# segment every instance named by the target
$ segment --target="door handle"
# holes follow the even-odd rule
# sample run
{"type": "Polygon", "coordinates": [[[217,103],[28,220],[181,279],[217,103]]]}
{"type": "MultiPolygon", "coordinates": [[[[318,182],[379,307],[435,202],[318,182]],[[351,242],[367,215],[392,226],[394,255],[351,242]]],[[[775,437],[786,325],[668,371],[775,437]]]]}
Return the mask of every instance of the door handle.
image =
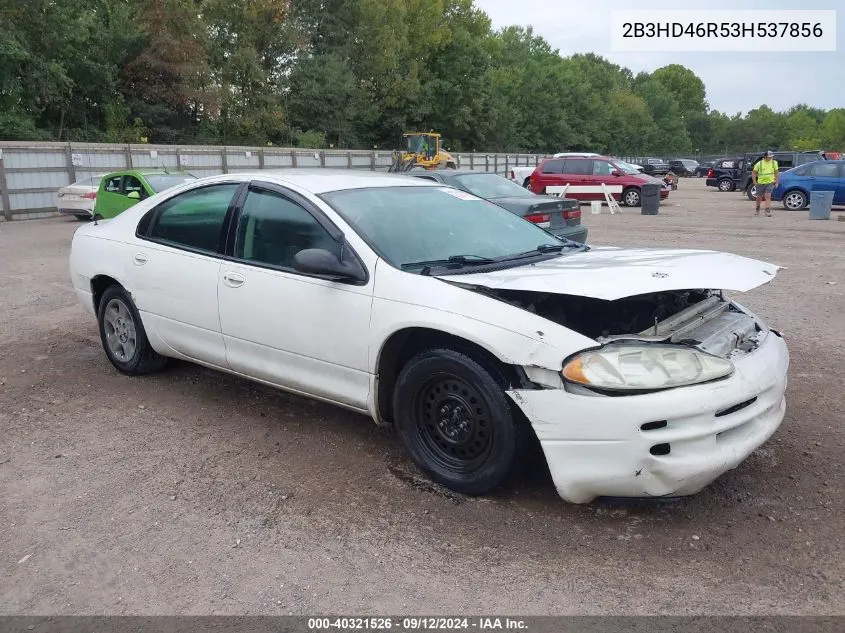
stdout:
{"type": "Polygon", "coordinates": [[[133,256],[133,260],[136,265],[142,265],[147,264],[148,258],[145,254],[141,253],[137,253],[133,256]]]}
{"type": "Polygon", "coordinates": [[[232,272],[228,272],[223,275],[224,283],[228,286],[234,288],[240,287],[245,283],[246,279],[241,275],[237,273],[232,272]]]}

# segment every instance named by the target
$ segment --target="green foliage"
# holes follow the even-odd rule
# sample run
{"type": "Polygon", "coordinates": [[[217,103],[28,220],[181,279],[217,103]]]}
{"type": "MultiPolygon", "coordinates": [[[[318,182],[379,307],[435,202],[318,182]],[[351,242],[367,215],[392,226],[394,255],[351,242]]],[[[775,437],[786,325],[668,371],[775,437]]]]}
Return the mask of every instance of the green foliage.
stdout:
{"type": "Polygon", "coordinates": [[[489,17],[469,0],[0,0],[0,138],[136,142],[145,137],[151,142],[396,148],[402,131],[438,130],[452,151],[596,151],[623,155],[745,152],[756,149],[845,149],[845,108],[828,112],[800,104],[781,114],[764,105],[746,114],[730,115],[709,109],[703,82],[688,68],[675,64],[637,75],[594,54],[563,56],[529,28],[515,26],[493,31],[489,17]]]}

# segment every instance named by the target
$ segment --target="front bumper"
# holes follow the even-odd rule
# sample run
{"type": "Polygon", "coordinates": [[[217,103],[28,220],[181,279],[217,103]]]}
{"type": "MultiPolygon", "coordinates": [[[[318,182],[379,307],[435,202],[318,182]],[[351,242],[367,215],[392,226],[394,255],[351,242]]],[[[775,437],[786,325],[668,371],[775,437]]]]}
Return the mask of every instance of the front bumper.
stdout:
{"type": "Polygon", "coordinates": [[[789,354],[783,338],[771,330],[757,350],[734,361],[736,371],[729,378],[705,384],[634,396],[577,395],[563,389],[515,390],[507,392],[530,421],[542,446],[557,491],[563,499],[575,503],[586,503],[600,496],[625,497],[670,497],[694,494],[727,471],[736,467],[775,432],[784,417],[789,354]],[[658,426],[644,431],[642,425],[658,426]]]}

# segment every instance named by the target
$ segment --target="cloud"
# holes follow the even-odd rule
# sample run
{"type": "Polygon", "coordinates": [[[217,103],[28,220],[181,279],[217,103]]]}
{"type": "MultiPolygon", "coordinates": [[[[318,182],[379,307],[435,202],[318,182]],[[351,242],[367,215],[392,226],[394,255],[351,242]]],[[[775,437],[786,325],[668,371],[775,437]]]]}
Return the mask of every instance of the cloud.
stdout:
{"type": "MultiPolygon", "coordinates": [[[[489,15],[495,28],[512,25],[533,26],[535,33],[542,36],[563,55],[593,52],[635,72],[650,71],[670,63],[679,63],[693,70],[704,82],[711,107],[729,114],[746,112],[764,103],[777,110],[784,110],[801,102],[827,109],[845,106],[845,46],[841,19],[837,16],[837,51],[814,53],[738,53],[724,52],[702,53],[611,53],[610,36],[610,14],[613,9],[679,9],[677,1],[655,0],[641,2],[634,7],[609,0],[591,0],[584,2],[569,0],[475,0],[475,5],[489,15]]],[[[763,20],[767,11],[779,9],[834,9],[843,7],[840,0],[819,0],[804,2],[800,7],[792,0],[733,0],[730,9],[758,9],[763,20]]],[[[729,11],[714,14],[714,19],[729,19],[729,11]]],[[[707,8],[702,6],[689,6],[693,9],[707,8]]]]}

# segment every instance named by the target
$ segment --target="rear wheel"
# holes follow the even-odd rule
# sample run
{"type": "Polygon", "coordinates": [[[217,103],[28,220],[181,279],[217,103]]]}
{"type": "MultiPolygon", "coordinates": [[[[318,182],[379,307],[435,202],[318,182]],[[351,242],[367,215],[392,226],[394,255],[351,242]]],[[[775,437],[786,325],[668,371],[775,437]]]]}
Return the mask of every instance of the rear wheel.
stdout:
{"type": "Polygon", "coordinates": [[[415,463],[435,481],[457,492],[473,495],[483,494],[500,486],[512,470],[524,441],[524,426],[504,391],[504,379],[472,358],[456,350],[441,348],[424,351],[408,362],[399,374],[393,398],[395,427],[407,451],[415,463]]]}
{"type": "Polygon", "coordinates": [[[129,375],[140,375],[154,372],[163,368],[167,359],[159,354],[150,346],[139,314],[127,291],[119,285],[115,284],[105,290],[98,305],[98,320],[102,345],[109,360],[120,372],[129,375]]]}
{"type": "Polygon", "coordinates": [[[630,207],[639,206],[641,201],[641,197],[640,190],[634,186],[623,191],[622,197],[622,201],[625,205],[630,207]]]}
{"type": "Polygon", "coordinates": [[[531,188],[530,187],[530,177],[527,177],[523,182],[523,187],[527,189],[531,188]]]}
{"type": "Polygon", "coordinates": [[[733,181],[727,178],[722,178],[724,179],[719,180],[718,185],[719,190],[723,192],[729,192],[733,190],[735,185],[734,185],[733,181]]]}
{"type": "Polygon", "coordinates": [[[808,200],[806,195],[801,191],[795,190],[787,193],[783,198],[783,208],[790,210],[800,210],[806,207],[808,200]]]}

